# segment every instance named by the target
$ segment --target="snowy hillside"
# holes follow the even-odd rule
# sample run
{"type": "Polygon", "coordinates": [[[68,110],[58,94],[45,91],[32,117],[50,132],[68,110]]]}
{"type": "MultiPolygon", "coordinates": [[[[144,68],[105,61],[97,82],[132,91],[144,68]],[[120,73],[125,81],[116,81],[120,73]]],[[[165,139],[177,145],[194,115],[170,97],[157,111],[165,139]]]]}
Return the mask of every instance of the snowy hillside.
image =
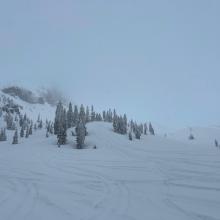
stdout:
{"type": "MultiPolygon", "coordinates": [[[[9,220],[15,219],[20,220],[27,219],[46,220],[50,219],[57,220],[94,220],[147,220],[172,219],[179,220],[200,219],[215,220],[220,219],[219,205],[220,201],[220,151],[214,147],[194,145],[156,136],[142,136],[140,140],[129,141],[126,136],[113,133],[111,123],[93,122],[87,125],[89,135],[86,138],[87,148],[82,150],[75,149],[75,137],[68,136],[68,144],[59,148],[55,145],[56,141],[55,135],[45,139],[45,130],[39,130],[27,139],[22,139],[18,145],[11,145],[10,141],[0,143],[0,219],[9,220]],[[95,144],[98,149],[92,149],[95,144]]],[[[9,132],[9,136],[13,134],[9,132]]]]}
{"type": "Polygon", "coordinates": [[[182,129],[175,132],[169,134],[168,137],[174,139],[187,143],[191,142],[190,143],[190,144],[203,146],[204,145],[208,147],[212,147],[214,144],[215,139],[220,141],[220,127],[216,126],[208,127],[195,127],[182,129]],[[189,137],[190,133],[192,133],[194,137],[194,140],[189,141],[189,137]]]}
{"type": "MultiPolygon", "coordinates": [[[[35,121],[36,121],[39,113],[42,119],[43,120],[47,120],[45,119],[52,120],[54,119],[55,111],[55,107],[47,103],[41,104],[35,104],[29,103],[20,99],[19,97],[14,97],[10,95],[6,94],[1,91],[0,92],[0,107],[1,107],[6,103],[3,103],[3,99],[8,99],[12,100],[13,103],[19,106],[19,109],[20,113],[24,114],[26,113],[28,117],[35,121]]],[[[7,104],[7,101],[6,102],[7,104]]]]}

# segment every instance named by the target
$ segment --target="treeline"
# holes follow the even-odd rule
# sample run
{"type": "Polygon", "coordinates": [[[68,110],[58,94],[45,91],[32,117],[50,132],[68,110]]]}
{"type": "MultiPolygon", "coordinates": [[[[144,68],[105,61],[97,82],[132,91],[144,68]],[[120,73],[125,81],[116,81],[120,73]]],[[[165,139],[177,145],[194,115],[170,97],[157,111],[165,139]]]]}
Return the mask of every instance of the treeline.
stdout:
{"type": "Polygon", "coordinates": [[[149,125],[146,123],[142,124],[138,124],[132,120],[129,122],[128,122],[126,114],[122,115],[118,115],[114,109],[113,114],[113,128],[114,132],[125,135],[126,134],[128,133],[129,140],[132,140],[134,135],[136,139],[140,139],[141,135],[143,134],[148,135],[146,134],[155,135],[154,129],[151,123],[149,123],[149,125]]]}
{"type": "MultiPolygon", "coordinates": [[[[82,105],[78,106],[74,105],[70,102],[67,108],[60,102],[57,104],[54,121],[49,121],[43,122],[39,114],[37,121],[35,123],[30,119],[28,118],[26,114],[23,115],[18,112],[13,110],[14,105],[16,107],[13,102],[10,102],[10,105],[4,105],[4,111],[0,107],[0,117],[3,117],[5,122],[7,130],[4,127],[0,131],[0,141],[7,141],[7,136],[6,131],[9,130],[15,130],[14,134],[12,144],[16,144],[19,142],[19,138],[28,138],[32,133],[38,129],[46,128],[46,138],[53,134],[57,136],[57,143],[58,147],[67,143],[68,129],[73,128],[75,129],[71,131],[71,136],[75,137],[76,145],[77,149],[82,149],[85,145],[85,139],[88,134],[86,126],[88,122],[98,121],[102,121],[112,123],[113,129],[114,132],[123,135],[128,135],[129,140],[132,140],[134,136],[136,139],[140,139],[142,134],[146,135],[148,134],[155,135],[153,127],[151,123],[139,124],[132,120],[128,121],[126,114],[120,115],[116,113],[116,110],[110,110],[112,109],[105,110],[100,113],[95,111],[93,105],[90,107],[82,105]]],[[[4,100],[5,102],[11,100],[4,100]]]]}
{"type": "MultiPolygon", "coordinates": [[[[19,111],[13,111],[13,106],[15,106],[12,101],[11,104],[4,105],[3,109],[1,106],[0,111],[0,118],[3,119],[3,120],[5,124],[5,128],[1,128],[0,133],[0,141],[7,141],[7,132],[5,131],[9,130],[14,131],[14,135],[13,137],[12,144],[18,144],[18,139],[23,137],[27,138],[31,135],[33,134],[33,130],[35,130],[43,128],[43,122],[39,115],[37,120],[34,124],[32,120],[28,118],[26,114],[22,115],[19,111]]],[[[48,123],[48,121],[46,121],[46,126],[48,123]]]]}

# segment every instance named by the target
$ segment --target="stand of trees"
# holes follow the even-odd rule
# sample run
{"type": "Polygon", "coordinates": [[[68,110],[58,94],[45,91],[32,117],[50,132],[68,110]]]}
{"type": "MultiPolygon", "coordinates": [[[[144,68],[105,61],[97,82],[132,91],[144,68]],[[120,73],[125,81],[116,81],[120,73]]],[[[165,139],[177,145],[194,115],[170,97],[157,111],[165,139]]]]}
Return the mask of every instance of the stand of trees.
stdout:
{"type": "MultiPolygon", "coordinates": [[[[34,124],[33,121],[28,118],[26,114],[23,115],[19,112],[8,109],[3,110],[0,107],[0,117],[3,117],[6,124],[7,130],[14,130],[15,132],[13,137],[12,144],[18,144],[18,138],[28,138],[35,131],[44,127],[46,130],[45,136],[48,137],[53,134],[57,136],[57,145],[59,146],[67,144],[67,130],[70,128],[75,128],[75,134],[72,130],[72,136],[76,136],[76,145],[78,149],[82,149],[85,145],[85,139],[88,134],[86,126],[87,123],[97,121],[102,121],[112,123],[113,127],[113,131],[119,134],[124,135],[128,135],[129,140],[132,142],[133,138],[140,139],[142,135],[149,135],[147,134],[155,135],[154,129],[151,123],[138,124],[132,121],[132,119],[129,123],[126,114],[121,115],[117,114],[115,110],[110,109],[102,111],[102,113],[96,112],[93,105],[90,107],[82,105],[78,106],[74,105],[70,102],[67,108],[60,101],[57,105],[56,109],[54,122],[49,121],[43,122],[43,121],[39,114],[37,120],[34,124]]],[[[1,128],[0,133],[0,141],[7,141],[6,129],[1,128]]],[[[9,106],[13,106],[12,104],[9,106]]]]}

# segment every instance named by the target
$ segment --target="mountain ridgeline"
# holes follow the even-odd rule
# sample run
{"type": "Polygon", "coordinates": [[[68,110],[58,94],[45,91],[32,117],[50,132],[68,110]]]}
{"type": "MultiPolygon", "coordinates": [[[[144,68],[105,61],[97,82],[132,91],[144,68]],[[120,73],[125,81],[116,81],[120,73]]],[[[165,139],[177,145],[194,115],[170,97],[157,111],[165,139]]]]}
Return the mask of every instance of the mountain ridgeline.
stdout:
{"type": "Polygon", "coordinates": [[[2,89],[2,92],[9,95],[13,97],[17,97],[26,102],[32,104],[43,104],[47,103],[54,106],[58,103],[57,102],[61,100],[61,101],[65,103],[66,100],[65,99],[61,92],[60,93],[57,89],[51,88],[53,89],[45,89],[38,92],[40,94],[35,94],[35,93],[27,89],[21,87],[15,86],[9,86],[11,87],[6,87],[2,89]]]}

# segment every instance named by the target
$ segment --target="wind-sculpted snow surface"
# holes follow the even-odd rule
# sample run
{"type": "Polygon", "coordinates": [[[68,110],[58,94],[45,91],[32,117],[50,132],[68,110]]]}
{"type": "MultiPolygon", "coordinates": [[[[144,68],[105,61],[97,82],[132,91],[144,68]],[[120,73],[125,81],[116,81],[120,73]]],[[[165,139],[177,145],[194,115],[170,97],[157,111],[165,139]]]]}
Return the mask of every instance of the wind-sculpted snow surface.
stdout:
{"type": "Polygon", "coordinates": [[[147,220],[159,220],[163,219],[186,220],[192,219],[211,220],[220,219],[220,151],[214,147],[186,144],[164,138],[148,136],[143,137],[139,140],[129,141],[127,137],[113,133],[111,129],[111,124],[99,122],[88,124],[89,135],[86,139],[88,148],[81,150],[74,149],[74,137],[69,137],[69,144],[58,149],[55,144],[55,137],[44,138],[46,131],[38,131],[29,138],[23,140],[17,145],[12,145],[8,142],[0,142],[0,219],[5,220],[50,220],[147,220]],[[98,149],[92,149],[95,144],[98,149]]]}

